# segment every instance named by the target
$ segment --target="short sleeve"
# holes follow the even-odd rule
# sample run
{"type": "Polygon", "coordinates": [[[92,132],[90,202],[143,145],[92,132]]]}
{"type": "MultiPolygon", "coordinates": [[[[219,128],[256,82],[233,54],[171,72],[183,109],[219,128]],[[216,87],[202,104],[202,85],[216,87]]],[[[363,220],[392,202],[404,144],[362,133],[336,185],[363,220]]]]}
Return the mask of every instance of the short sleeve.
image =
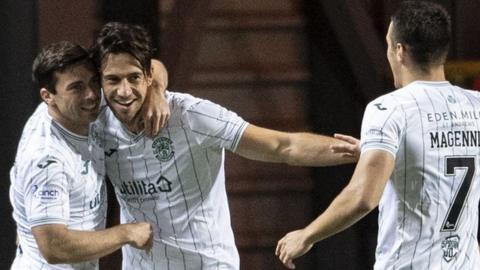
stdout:
{"type": "Polygon", "coordinates": [[[234,152],[248,123],[245,121],[235,113],[228,110],[221,106],[206,100],[199,100],[184,111],[184,118],[199,144],[206,147],[215,147],[224,148],[234,152]]]}
{"type": "Polygon", "coordinates": [[[46,156],[33,164],[29,176],[25,189],[25,208],[27,219],[31,228],[39,225],[50,224],[67,224],[69,219],[69,179],[68,170],[61,159],[49,156],[46,156]]]}
{"type": "Polygon", "coordinates": [[[361,138],[361,151],[364,152],[371,149],[379,149],[387,151],[395,157],[399,147],[403,124],[403,115],[401,107],[396,104],[393,97],[384,97],[375,100],[368,104],[365,111],[362,123],[361,138]]]}

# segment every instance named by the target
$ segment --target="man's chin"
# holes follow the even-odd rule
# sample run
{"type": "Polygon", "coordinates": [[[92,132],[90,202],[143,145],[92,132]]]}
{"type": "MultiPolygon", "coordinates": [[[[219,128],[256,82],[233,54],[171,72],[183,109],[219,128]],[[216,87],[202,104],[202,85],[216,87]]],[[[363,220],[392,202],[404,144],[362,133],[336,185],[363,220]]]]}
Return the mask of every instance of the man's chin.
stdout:
{"type": "Polygon", "coordinates": [[[115,116],[116,116],[118,120],[124,124],[128,124],[132,121],[133,117],[128,113],[123,112],[115,112],[115,116]]]}
{"type": "Polygon", "coordinates": [[[123,123],[128,123],[134,120],[135,116],[139,110],[134,107],[133,104],[131,106],[127,108],[123,107],[117,107],[113,106],[112,109],[117,118],[123,123]]]}
{"type": "Polygon", "coordinates": [[[99,114],[99,112],[90,112],[86,114],[84,114],[83,119],[85,119],[89,121],[90,122],[92,122],[96,120],[99,114]]]}

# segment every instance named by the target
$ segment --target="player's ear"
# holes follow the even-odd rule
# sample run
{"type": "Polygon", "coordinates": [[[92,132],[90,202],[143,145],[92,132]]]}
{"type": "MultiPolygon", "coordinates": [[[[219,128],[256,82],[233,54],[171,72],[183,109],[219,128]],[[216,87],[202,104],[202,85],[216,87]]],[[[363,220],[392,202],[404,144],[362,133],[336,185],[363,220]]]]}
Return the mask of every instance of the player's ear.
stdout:
{"type": "Polygon", "coordinates": [[[45,103],[50,104],[54,102],[54,94],[53,94],[45,88],[41,88],[40,91],[40,96],[41,98],[45,103]]]}
{"type": "Polygon", "coordinates": [[[404,63],[405,61],[406,54],[406,50],[405,46],[401,43],[397,43],[395,46],[395,56],[398,62],[400,63],[404,63]]]}
{"type": "Polygon", "coordinates": [[[151,86],[151,85],[153,81],[153,66],[150,67],[150,72],[146,74],[146,78],[147,86],[151,86]]]}

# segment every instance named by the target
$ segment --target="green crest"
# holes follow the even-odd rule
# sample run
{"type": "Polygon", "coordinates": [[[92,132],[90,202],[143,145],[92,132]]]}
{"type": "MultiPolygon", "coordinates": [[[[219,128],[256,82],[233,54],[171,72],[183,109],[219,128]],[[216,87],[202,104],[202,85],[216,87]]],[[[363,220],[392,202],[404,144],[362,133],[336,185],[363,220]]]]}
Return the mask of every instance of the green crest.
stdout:
{"type": "Polygon", "coordinates": [[[152,144],[153,153],[156,158],[160,161],[164,162],[169,160],[173,157],[175,152],[172,140],[166,137],[159,137],[154,140],[152,144]]]}

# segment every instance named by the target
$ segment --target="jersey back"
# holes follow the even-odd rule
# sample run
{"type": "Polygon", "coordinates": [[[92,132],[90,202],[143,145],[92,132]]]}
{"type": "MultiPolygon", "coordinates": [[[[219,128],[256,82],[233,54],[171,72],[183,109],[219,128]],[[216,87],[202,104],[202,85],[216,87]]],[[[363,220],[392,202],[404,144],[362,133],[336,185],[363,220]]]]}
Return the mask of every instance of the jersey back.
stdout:
{"type": "Polygon", "coordinates": [[[480,94],[454,86],[447,82],[428,82],[416,81],[405,87],[376,99],[367,106],[362,125],[362,152],[372,149],[380,149],[390,152],[395,158],[395,167],[390,180],[387,184],[379,206],[379,231],[376,255],[375,269],[480,269],[480,257],[477,240],[478,214],[480,191],[480,94]]]}

